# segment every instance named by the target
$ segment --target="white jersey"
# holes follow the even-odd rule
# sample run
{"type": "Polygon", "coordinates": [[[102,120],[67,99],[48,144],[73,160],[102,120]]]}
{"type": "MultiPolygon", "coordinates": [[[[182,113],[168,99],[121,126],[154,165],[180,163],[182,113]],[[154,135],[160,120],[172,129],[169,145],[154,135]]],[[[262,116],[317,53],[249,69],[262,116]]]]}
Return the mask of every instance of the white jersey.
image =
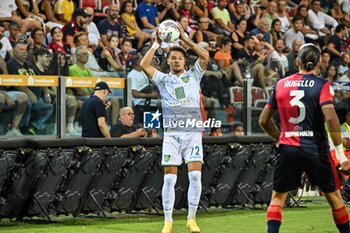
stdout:
{"type": "Polygon", "coordinates": [[[200,67],[198,59],[193,67],[179,76],[179,77],[170,73],[166,74],[157,70],[152,78],[152,80],[158,88],[162,99],[163,123],[163,127],[168,131],[183,131],[190,132],[199,130],[194,130],[197,121],[201,121],[200,100],[201,102],[200,91],[200,82],[204,74],[204,70],[200,67]]]}

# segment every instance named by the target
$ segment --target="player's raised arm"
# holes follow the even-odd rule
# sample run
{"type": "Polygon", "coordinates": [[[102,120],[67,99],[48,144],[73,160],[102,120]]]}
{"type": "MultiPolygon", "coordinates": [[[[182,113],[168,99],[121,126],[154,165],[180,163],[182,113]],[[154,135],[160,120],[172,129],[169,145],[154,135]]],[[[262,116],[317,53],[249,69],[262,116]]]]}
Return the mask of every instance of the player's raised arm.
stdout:
{"type": "Polygon", "coordinates": [[[202,69],[206,71],[207,67],[209,60],[209,52],[197,44],[187,37],[186,36],[183,29],[179,23],[177,23],[178,26],[180,30],[180,39],[188,45],[199,57],[199,63],[202,69]]]}
{"type": "Polygon", "coordinates": [[[157,49],[160,47],[161,41],[158,36],[158,27],[155,31],[156,38],[152,46],[151,47],[144,56],[141,61],[140,64],[141,69],[142,69],[147,76],[147,77],[151,79],[154,75],[156,71],[156,70],[151,64],[152,60],[157,49]]]}

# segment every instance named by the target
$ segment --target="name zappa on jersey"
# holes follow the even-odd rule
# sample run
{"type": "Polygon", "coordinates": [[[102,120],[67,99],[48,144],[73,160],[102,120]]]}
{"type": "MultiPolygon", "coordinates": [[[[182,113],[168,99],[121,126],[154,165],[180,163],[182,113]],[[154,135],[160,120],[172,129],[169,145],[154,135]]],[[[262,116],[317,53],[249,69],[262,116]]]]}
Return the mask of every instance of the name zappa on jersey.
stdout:
{"type": "Polygon", "coordinates": [[[310,80],[305,79],[301,80],[289,80],[285,81],[284,86],[285,87],[313,87],[315,83],[315,81],[314,80],[310,80]]]}

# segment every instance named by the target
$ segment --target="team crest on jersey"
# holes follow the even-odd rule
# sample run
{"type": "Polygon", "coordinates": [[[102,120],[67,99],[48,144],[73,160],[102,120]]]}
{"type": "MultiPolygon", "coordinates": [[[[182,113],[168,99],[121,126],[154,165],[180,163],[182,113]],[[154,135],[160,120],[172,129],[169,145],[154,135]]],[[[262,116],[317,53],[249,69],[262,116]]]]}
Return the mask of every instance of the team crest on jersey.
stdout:
{"type": "Polygon", "coordinates": [[[183,99],[185,98],[185,94],[184,89],[183,87],[177,87],[176,89],[175,87],[175,91],[174,89],[176,97],[178,100],[183,99]]]}
{"type": "Polygon", "coordinates": [[[171,161],[170,160],[170,155],[164,155],[164,158],[165,162],[171,161]]]}
{"type": "Polygon", "coordinates": [[[185,76],[181,77],[182,81],[186,83],[188,83],[189,79],[189,77],[188,76],[185,76]]]}

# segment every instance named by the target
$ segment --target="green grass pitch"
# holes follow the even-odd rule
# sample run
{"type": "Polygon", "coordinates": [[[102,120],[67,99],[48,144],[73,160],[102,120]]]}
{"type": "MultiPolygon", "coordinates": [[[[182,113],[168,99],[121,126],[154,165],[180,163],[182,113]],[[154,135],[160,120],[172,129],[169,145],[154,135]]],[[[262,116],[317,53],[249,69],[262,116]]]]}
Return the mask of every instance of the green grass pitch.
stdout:
{"type": "MultiPolygon", "coordinates": [[[[3,219],[0,223],[0,232],[3,233],[155,233],[161,231],[163,220],[163,216],[135,214],[127,215],[115,214],[113,218],[106,219],[88,216],[76,218],[69,217],[53,217],[58,221],[54,223],[49,223],[45,219],[27,220],[21,222],[17,222],[13,220],[3,219]]],[[[197,217],[197,221],[202,233],[255,233],[266,232],[265,215],[266,207],[263,209],[253,210],[210,208],[209,212],[199,211],[197,217]]],[[[320,198],[308,198],[309,202],[303,203],[300,205],[307,208],[284,208],[283,217],[283,222],[280,231],[282,233],[309,233],[338,232],[333,222],[330,208],[323,197],[320,198]]],[[[175,211],[174,218],[173,233],[184,233],[189,232],[185,226],[186,222],[186,210],[181,211],[175,211]]]]}

